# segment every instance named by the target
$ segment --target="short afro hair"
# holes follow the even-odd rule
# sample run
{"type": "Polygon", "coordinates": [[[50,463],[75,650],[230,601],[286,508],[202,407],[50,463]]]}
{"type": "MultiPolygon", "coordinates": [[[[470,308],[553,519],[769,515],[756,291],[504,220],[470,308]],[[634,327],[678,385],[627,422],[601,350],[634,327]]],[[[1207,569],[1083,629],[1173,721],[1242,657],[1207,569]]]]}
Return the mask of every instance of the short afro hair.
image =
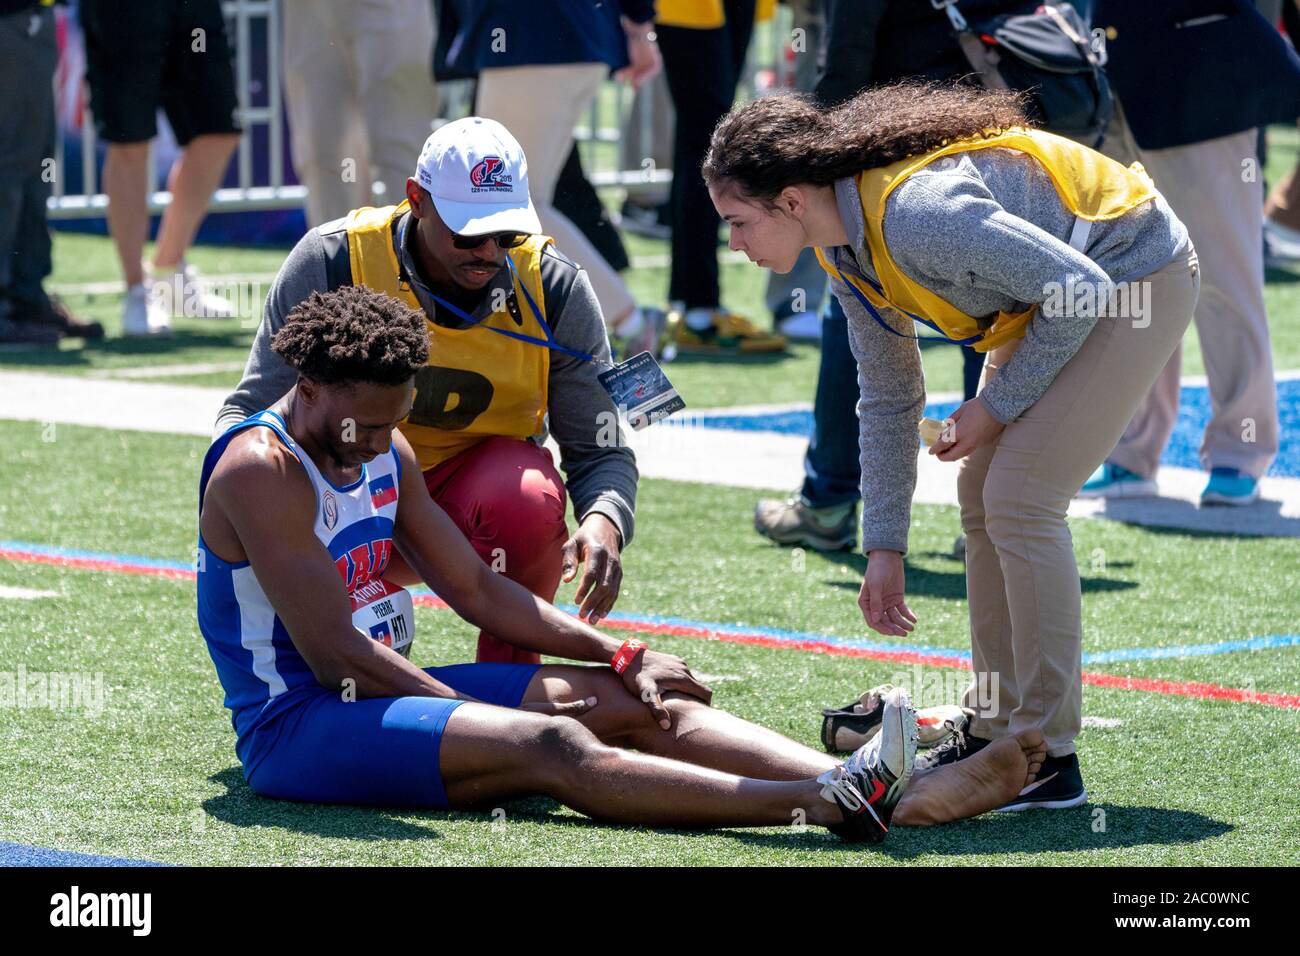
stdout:
{"type": "Polygon", "coordinates": [[[314,292],[290,311],[283,327],[273,336],[272,349],[304,377],[326,385],[362,382],[393,386],[406,382],[427,362],[429,345],[424,315],[391,296],[362,286],[343,286],[332,292],[314,292]]]}

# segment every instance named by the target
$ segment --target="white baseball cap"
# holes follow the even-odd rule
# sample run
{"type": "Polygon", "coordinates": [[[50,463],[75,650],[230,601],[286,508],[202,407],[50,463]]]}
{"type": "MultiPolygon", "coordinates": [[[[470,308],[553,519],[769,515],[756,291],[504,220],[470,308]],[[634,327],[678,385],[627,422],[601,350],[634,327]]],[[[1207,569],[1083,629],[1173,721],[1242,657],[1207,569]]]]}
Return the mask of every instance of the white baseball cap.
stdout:
{"type": "Polygon", "coordinates": [[[451,231],[463,235],[478,235],[497,232],[541,233],[541,225],[529,194],[526,160],[521,146],[503,125],[494,120],[481,117],[467,117],[441,126],[427,138],[418,160],[415,179],[430,194],[438,214],[451,231]]]}

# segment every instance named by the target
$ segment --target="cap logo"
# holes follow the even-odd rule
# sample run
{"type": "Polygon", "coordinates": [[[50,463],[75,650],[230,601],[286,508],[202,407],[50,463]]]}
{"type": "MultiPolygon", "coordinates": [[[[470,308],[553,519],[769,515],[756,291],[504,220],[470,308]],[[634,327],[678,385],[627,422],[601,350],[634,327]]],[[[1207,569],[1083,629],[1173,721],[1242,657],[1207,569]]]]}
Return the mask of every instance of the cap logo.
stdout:
{"type": "Polygon", "coordinates": [[[505,174],[505,165],[501,157],[495,156],[487,156],[472,168],[469,175],[473,192],[486,191],[513,191],[513,181],[511,176],[505,174]]]}

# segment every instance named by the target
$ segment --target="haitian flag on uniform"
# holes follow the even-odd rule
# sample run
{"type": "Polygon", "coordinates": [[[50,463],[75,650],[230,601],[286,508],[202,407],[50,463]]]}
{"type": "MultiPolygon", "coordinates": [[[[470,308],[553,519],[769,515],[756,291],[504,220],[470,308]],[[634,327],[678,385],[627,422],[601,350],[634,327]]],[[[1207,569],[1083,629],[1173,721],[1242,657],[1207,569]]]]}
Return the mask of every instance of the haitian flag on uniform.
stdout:
{"type": "Polygon", "coordinates": [[[387,474],[370,481],[369,488],[373,508],[379,508],[396,501],[398,496],[393,475],[387,474]]]}
{"type": "Polygon", "coordinates": [[[388,620],[384,620],[379,623],[369,628],[371,638],[376,640],[388,647],[392,647],[392,638],[390,626],[388,620]]]}

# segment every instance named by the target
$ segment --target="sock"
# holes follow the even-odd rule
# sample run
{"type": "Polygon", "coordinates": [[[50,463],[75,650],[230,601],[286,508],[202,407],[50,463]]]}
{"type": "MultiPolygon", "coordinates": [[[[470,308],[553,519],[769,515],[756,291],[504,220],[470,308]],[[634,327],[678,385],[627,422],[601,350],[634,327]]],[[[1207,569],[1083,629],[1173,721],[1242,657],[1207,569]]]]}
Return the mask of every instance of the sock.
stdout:
{"type": "Polygon", "coordinates": [[[717,309],[706,307],[689,308],[685,313],[685,320],[687,327],[696,332],[704,331],[712,327],[714,314],[717,309]]]}
{"type": "Polygon", "coordinates": [[[639,334],[645,326],[645,317],[641,308],[637,307],[627,316],[616,324],[614,331],[621,338],[632,338],[639,334]]]}

